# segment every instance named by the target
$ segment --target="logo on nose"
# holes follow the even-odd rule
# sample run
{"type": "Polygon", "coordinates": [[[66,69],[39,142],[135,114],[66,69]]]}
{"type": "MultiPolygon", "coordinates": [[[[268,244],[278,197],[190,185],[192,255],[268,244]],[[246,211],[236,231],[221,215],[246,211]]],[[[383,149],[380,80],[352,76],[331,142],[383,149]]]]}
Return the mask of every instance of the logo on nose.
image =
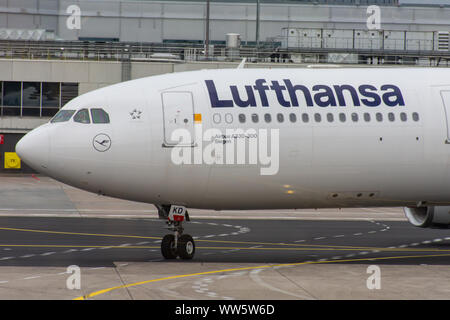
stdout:
{"type": "Polygon", "coordinates": [[[110,149],[111,145],[111,140],[109,136],[105,134],[102,133],[95,136],[93,140],[93,145],[94,149],[100,152],[104,152],[110,149]]]}

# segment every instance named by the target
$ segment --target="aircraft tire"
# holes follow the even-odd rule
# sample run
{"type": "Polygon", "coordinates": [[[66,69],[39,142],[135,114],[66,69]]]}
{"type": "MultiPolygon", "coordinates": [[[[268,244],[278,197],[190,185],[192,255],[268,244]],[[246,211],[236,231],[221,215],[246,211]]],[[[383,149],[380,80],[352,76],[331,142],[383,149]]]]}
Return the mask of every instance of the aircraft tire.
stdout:
{"type": "Polygon", "coordinates": [[[195,251],[195,243],[193,239],[190,235],[186,234],[183,235],[178,238],[178,253],[181,259],[188,260],[192,259],[194,257],[195,251]]]}
{"type": "Polygon", "coordinates": [[[174,235],[170,234],[168,234],[163,237],[161,245],[161,252],[162,254],[165,259],[176,259],[178,255],[177,248],[175,248],[175,239],[174,235]]]}

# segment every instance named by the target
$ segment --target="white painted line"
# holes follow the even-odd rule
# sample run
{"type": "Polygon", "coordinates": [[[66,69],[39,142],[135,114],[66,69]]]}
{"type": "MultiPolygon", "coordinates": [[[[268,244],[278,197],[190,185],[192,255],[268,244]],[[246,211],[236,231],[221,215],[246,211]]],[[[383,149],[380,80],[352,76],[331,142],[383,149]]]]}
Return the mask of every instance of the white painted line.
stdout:
{"type": "Polygon", "coordinates": [[[69,253],[78,251],[78,249],[70,249],[63,252],[64,253],[69,253]]]}
{"type": "Polygon", "coordinates": [[[42,276],[32,276],[24,278],[23,279],[23,280],[27,280],[40,278],[42,276]]]}
{"type": "Polygon", "coordinates": [[[57,253],[55,252],[45,252],[47,253],[42,253],[41,256],[47,256],[57,253]]]}

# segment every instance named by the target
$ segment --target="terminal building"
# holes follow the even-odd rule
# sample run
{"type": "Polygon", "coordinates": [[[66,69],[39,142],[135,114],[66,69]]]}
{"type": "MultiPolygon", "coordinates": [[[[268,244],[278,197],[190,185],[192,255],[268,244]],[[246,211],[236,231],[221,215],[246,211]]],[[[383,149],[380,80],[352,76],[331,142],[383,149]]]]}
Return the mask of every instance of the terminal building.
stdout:
{"type": "Polygon", "coordinates": [[[220,1],[86,0],[0,0],[0,172],[30,172],[29,168],[20,164],[13,154],[15,144],[26,132],[47,121],[68,101],[80,94],[111,84],[137,78],[165,73],[210,68],[223,68],[234,67],[245,57],[248,62],[247,67],[301,67],[309,64],[404,65],[443,67],[450,67],[450,0],[260,0],[250,1],[224,0],[220,1]]]}

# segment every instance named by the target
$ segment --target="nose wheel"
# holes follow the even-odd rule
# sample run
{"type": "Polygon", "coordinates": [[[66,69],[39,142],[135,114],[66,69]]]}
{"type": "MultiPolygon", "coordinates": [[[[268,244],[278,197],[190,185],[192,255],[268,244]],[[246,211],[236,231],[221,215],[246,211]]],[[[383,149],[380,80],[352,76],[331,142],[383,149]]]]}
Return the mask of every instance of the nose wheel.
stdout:
{"type": "Polygon", "coordinates": [[[188,234],[183,234],[183,229],[182,224],[187,213],[184,207],[175,206],[171,206],[170,211],[167,217],[167,224],[169,230],[173,231],[173,234],[168,234],[163,237],[161,244],[161,252],[164,258],[169,260],[171,259],[175,259],[178,257],[185,260],[189,260],[193,258],[195,253],[195,243],[193,238],[188,234]],[[178,209],[183,207],[183,210],[178,209]]]}

